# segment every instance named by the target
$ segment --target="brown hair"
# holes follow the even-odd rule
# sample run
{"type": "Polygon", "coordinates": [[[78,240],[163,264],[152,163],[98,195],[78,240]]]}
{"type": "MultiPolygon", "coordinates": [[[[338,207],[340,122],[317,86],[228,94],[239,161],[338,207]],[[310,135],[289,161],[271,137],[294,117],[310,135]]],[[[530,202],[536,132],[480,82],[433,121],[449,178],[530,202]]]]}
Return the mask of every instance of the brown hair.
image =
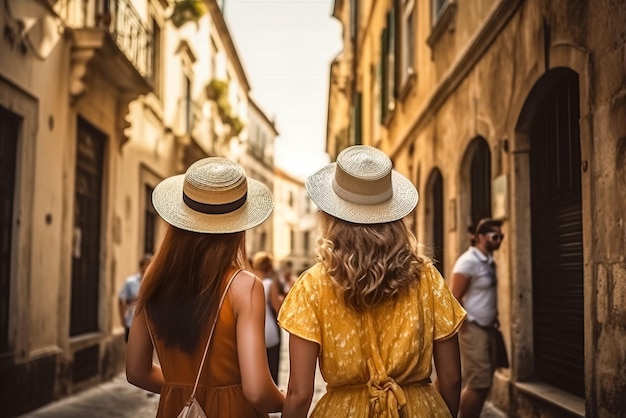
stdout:
{"type": "Polygon", "coordinates": [[[345,304],[358,312],[362,312],[401,295],[419,280],[421,270],[429,260],[425,257],[418,255],[416,239],[402,220],[379,224],[356,224],[344,221],[320,211],[322,234],[316,248],[316,255],[326,272],[336,284],[345,304]]]}
{"type": "Polygon", "coordinates": [[[142,281],[137,302],[137,312],[145,310],[147,318],[153,326],[152,331],[168,346],[178,347],[183,351],[190,353],[196,348],[207,324],[216,315],[224,278],[232,267],[243,268],[247,266],[245,247],[245,232],[223,234],[209,234],[187,231],[169,225],[163,241],[142,281]]]}
{"type": "Polygon", "coordinates": [[[259,251],[254,255],[252,263],[253,268],[264,274],[273,271],[273,258],[271,254],[265,251],[259,251]]]}

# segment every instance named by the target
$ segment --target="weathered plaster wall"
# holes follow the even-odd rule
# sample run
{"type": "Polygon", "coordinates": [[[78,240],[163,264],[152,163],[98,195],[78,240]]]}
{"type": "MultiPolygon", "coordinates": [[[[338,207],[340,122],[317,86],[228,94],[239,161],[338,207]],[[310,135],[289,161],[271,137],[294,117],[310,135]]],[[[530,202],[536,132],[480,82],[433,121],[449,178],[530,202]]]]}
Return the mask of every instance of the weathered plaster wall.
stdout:
{"type": "Polygon", "coordinates": [[[589,265],[593,279],[585,288],[591,318],[587,323],[594,328],[586,334],[587,351],[594,354],[589,360],[587,370],[594,376],[586,387],[593,407],[588,406],[587,413],[602,417],[614,416],[615,411],[626,411],[626,399],[623,395],[626,391],[626,326],[626,213],[624,207],[626,192],[626,25],[626,6],[625,2],[607,0],[588,10],[586,34],[590,56],[589,65],[591,117],[588,122],[592,140],[590,145],[592,152],[588,169],[593,181],[593,203],[592,214],[593,224],[592,259],[589,265]]]}
{"type": "MultiPolygon", "coordinates": [[[[500,317],[512,360],[512,368],[498,373],[492,397],[503,408],[511,407],[521,416],[551,417],[566,413],[533,395],[524,394],[513,382],[532,380],[533,361],[530,245],[530,199],[527,118],[540,93],[533,89],[548,70],[568,67],[579,74],[580,131],[582,172],[585,316],[585,365],[586,399],[564,396],[561,405],[574,416],[586,412],[587,416],[613,417],[625,410],[626,365],[626,214],[623,209],[626,192],[626,25],[626,3],[617,1],[511,1],[459,2],[454,30],[445,32],[431,50],[425,43],[431,28],[428,12],[421,3],[417,6],[416,83],[396,104],[396,110],[378,135],[374,127],[378,122],[368,106],[363,107],[363,142],[379,146],[393,157],[395,168],[413,178],[424,199],[430,174],[435,167],[442,172],[444,187],[445,272],[449,275],[456,257],[466,247],[469,200],[466,195],[468,146],[475,137],[483,137],[490,146],[492,179],[504,173],[508,180],[509,213],[503,229],[507,237],[496,257],[501,278],[499,286],[500,317]]],[[[368,52],[358,58],[357,78],[368,103],[374,90],[370,75],[380,56],[380,37],[388,4],[379,1],[370,12],[364,47],[368,52]]],[[[416,229],[421,242],[429,239],[427,203],[422,200],[417,207],[416,229]]]]}

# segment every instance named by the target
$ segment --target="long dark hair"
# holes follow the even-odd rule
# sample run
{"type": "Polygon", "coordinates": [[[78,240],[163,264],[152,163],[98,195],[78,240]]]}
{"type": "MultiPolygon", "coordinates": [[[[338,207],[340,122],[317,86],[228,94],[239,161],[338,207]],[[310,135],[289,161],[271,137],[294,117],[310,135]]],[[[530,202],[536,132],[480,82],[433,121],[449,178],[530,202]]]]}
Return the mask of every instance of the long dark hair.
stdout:
{"type": "Polygon", "coordinates": [[[137,301],[137,312],[145,311],[153,332],[169,347],[177,347],[190,354],[196,349],[207,323],[216,315],[224,277],[233,267],[246,269],[245,232],[226,234],[205,234],[183,230],[169,225],[163,241],[143,279],[137,301]]]}

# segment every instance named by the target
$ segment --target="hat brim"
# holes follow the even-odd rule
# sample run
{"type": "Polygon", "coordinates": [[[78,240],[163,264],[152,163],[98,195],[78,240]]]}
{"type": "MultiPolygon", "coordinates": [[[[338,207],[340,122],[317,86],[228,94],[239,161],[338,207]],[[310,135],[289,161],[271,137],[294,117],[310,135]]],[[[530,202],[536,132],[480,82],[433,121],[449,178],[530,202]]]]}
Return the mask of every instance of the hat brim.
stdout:
{"type": "Polygon", "coordinates": [[[184,230],[203,233],[234,233],[250,229],[263,223],[271,214],[273,210],[273,201],[271,192],[268,187],[256,180],[248,178],[247,182],[248,188],[246,201],[242,207],[232,212],[224,214],[206,214],[193,210],[183,202],[183,186],[186,175],[182,174],[165,179],[156,186],[152,194],[152,200],[155,210],[165,221],[171,225],[184,230]]]}
{"type": "Polygon", "coordinates": [[[336,163],[331,163],[306,179],[305,186],[310,197],[320,210],[342,220],[359,224],[377,224],[395,221],[403,218],[414,210],[419,200],[419,195],[414,185],[405,177],[396,171],[392,169],[392,185],[393,193],[391,198],[381,203],[369,205],[353,203],[339,197],[334,191],[332,185],[336,168],[336,163]]]}

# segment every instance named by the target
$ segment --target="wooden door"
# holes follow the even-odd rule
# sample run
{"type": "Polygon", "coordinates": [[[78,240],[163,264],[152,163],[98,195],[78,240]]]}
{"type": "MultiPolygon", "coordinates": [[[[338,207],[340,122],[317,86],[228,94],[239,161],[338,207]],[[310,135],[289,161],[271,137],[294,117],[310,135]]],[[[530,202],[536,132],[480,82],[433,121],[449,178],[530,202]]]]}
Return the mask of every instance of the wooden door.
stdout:
{"type": "Polygon", "coordinates": [[[19,131],[22,119],[17,115],[0,106],[0,352],[10,351],[9,342],[9,325],[11,285],[11,271],[13,219],[13,215],[15,192],[17,149],[19,131]]]}
{"type": "Polygon", "coordinates": [[[555,78],[535,115],[531,127],[531,150],[530,157],[531,191],[533,318],[535,373],[542,381],[584,398],[584,333],[582,199],[581,192],[578,78],[572,71],[567,71],[555,78]]]}
{"type": "Polygon", "coordinates": [[[100,242],[104,146],[107,136],[79,117],[77,129],[76,178],[75,185],[74,222],[72,268],[70,335],[73,336],[98,331],[98,324],[100,269],[100,242]]]}

